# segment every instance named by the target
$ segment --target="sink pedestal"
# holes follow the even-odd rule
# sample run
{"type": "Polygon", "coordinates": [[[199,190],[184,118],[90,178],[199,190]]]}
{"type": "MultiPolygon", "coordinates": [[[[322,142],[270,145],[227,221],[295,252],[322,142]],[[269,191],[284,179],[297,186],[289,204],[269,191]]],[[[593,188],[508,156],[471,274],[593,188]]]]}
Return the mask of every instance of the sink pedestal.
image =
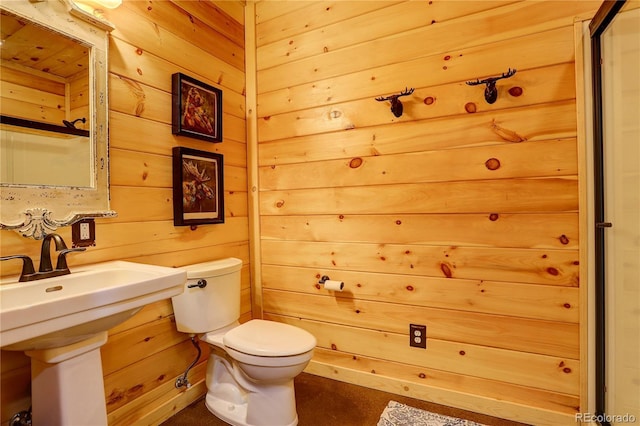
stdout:
{"type": "Polygon", "coordinates": [[[33,350],[24,352],[31,358],[32,390],[32,417],[34,425],[45,425],[59,426],[78,425],[107,426],[107,418],[100,348],[107,340],[108,333],[104,330],[85,340],[70,345],[52,349],[33,350]]]}

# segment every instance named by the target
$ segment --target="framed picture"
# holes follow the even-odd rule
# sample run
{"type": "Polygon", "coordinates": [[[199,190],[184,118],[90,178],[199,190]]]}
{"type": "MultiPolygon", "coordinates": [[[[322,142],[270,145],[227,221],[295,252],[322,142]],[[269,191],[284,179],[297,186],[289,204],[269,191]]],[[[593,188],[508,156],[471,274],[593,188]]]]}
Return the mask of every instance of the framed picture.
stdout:
{"type": "Polygon", "coordinates": [[[211,142],[222,142],[222,91],[181,73],[174,73],[172,77],[172,134],[187,136],[211,142]]]}
{"type": "Polygon", "coordinates": [[[224,197],[223,174],[223,156],[219,154],[182,147],[173,147],[173,192],[174,226],[186,226],[206,224],[224,223],[224,197]]]}

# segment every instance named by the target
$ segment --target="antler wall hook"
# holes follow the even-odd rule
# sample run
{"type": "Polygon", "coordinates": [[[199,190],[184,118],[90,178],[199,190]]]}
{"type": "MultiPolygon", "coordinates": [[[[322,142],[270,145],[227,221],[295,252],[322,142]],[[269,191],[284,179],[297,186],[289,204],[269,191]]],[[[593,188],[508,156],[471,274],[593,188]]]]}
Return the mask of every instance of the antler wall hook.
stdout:
{"type": "Polygon", "coordinates": [[[405,90],[399,94],[393,95],[386,97],[380,97],[374,98],[378,101],[384,101],[389,100],[391,104],[391,110],[395,117],[400,117],[403,113],[403,106],[401,102],[398,98],[402,96],[408,96],[414,92],[414,88],[409,89],[405,88],[405,90]]]}
{"type": "Polygon", "coordinates": [[[509,68],[507,72],[502,74],[501,76],[487,78],[483,80],[467,81],[466,84],[473,86],[473,85],[486,84],[484,95],[485,95],[485,99],[489,104],[493,104],[497,99],[498,92],[496,86],[496,81],[500,79],[512,77],[516,73],[516,69],[509,68]]]}

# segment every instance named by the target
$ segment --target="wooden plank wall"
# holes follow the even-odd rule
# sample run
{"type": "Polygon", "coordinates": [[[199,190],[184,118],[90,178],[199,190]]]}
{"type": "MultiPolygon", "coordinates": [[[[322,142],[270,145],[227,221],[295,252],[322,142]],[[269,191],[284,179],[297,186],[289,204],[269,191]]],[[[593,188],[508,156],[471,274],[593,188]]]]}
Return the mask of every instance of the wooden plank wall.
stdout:
{"type": "Polygon", "coordinates": [[[15,69],[7,66],[0,66],[0,101],[2,105],[2,113],[9,116],[63,126],[62,119],[72,120],[83,117],[87,118],[86,123],[76,122],[76,128],[90,130],[88,72],[82,72],[67,80],[60,78],[46,78],[44,73],[37,74],[15,69]]]}
{"type": "Polygon", "coordinates": [[[318,338],[318,348],[307,372],[531,424],[574,424],[574,414],[580,411],[581,370],[586,364],[580,357],[579,220],[576,98],[573,17],[595,12],[600,2],[523,1],[256,2],[258,148],[263,302],[264,318],[294,324],[311,332],[318,338]],[[515,76],[498,82],[499,99],[492,105],[484,101],[482,86],[471,87],[464,82],[501,74],[517,68],[515,76]],[[389,110],[389,103],[374,100],[408,88],[416,88],[412,95],[403,97],[404,115],[396,119],[389,110]],[[409,347],[409,323],[427,325],[427,350],[409,347]],[[325,291],[317,282],[322,275],[345,282],[344,292],[325,291]]]}
{"type": "Polygon", "coordinates": [[[63,108],[66,104],[66,91],[67,83],[61,78],[50,77],[43,73],[28,72],[30,69],[20,69],[3,64],[0,68],[0,100],[3,114],[28,120],[38,121],[51,124],[62,125],[62,120],[67,118],[68,112],[63,108]]]}
{"type": "MultiPolygon", "coordinates": [[[[97,246],[69,258],[70,270],[76,265],[119,259],[168,266],[178,266],[231,256],[243,259],[242,320],[250,319],[250,279],[247,204],[247,155],[245,131],[244,6],[243,2],[140,1],[126,0],[122,6],[107,16],[118,27],[110,36],[109,68],[111,207],[118,212],[118,218],[97,221],[97,246]],[[173,226],[171,148],[178,145],[224,154],[225,210],[225,224],[200,226],[196,229],[173,226]],[[182,72],[223,90],[223,144],[213,144],[171,135],[171,73],[182,72]]],[[[174,382],[194,359],[196,352],[187,335],[176,332],[170,300],[148,306],[129,321],[110,331],[109,340],[102,350],[109,425],[157,424],[205,393],[204,368],[207,352],[205,347],[201,361],[189,376],[193,386],[186,392],[174,389],[174,382]]],[[[19,353],[2,352],[1,371],[1,422],[5,425],[12,414],[29,407],[29,358],[19,353]]],[[[1,254],[25,253],[38,261],[40,244],[11,232],[1,232],[1,254]]],[[[2,262],[2,275],[19,273],[19,263],[2,262]]],[[[66,241],[71,241],[70,228],[59,231],[66,241]]]]}

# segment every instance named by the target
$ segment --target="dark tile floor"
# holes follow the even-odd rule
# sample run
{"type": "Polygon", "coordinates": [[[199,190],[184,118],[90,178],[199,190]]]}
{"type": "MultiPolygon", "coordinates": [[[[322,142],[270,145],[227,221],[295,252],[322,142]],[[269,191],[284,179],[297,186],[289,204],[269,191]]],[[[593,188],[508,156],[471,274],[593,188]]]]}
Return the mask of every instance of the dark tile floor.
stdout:
{"type": "MultiPolygon", "coordinates": [[[[392,400],[418,408],[454,417],[459,417],[492,426],[524,426],[519,423],[418,400],[362,387],[309,374],[303,372],[295,380],[297,408],[300,426],[375,426],[387,403],[392,400]]],[[[160,425],[162,426],[226,426],[226,423],[218,419],[206,409],[203,399],[200,399],[160,425]]]]}

